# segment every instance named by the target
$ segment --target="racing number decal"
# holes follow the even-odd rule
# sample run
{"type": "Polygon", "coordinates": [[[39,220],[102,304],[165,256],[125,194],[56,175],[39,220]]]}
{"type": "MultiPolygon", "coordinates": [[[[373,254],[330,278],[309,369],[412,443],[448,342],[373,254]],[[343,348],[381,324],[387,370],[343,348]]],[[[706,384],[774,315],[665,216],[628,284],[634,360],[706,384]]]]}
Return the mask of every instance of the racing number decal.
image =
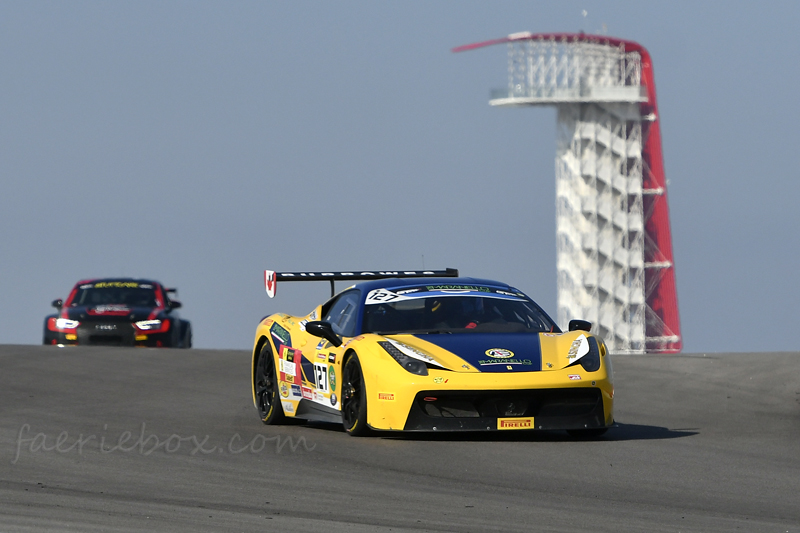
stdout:
{"type": "Polygon", "coordinates": [[[367,297],[367,303],[373,303],[388,302],[400,298],[400,296],[396,294],[385,289],[381,288],[382,289],[376,289],[370,292],[367,297]]]}
{"type": "Polygon", "coordinates": [[[314,365],[317,390],[325,393],[329,393],[329,389],[328,370],[327,365],[323,364],[315,363],[314,365]]]}

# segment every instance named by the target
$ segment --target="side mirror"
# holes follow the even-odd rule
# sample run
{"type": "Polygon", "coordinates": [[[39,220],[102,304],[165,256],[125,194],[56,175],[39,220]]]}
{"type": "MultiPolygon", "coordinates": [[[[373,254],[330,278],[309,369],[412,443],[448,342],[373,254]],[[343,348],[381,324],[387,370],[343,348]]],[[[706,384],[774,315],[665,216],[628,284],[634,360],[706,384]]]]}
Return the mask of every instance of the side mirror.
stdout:
{"type": "Polygon", "coordinates": [[[63,306],[63,300],[61,299],[57,299],[52,301],[51,306],[55,308],[60,310],[63,306]]]}
{"type": "Polygon", "coordinates": [[[182,307],[182,303],[180,301],[174,300],[170,300],[169,305],[170,309],[178,309],[182,307]]]}
{"type": "Polygon", "coordinates": [[[322,338],[330,342],[333,346],[338,347],[342,345],[342,340],[334,331],[331,324],[329,322],[321,321],[311,321],[305,324],[306,332],[314,336],[322,338]]]}
{"type": "Polygon", "coordinates": [[[592,324],[589,321],[577,319],[572,319],[574,320],[570,320],[568,327],[569,331],[575,331],[577,330],[589,332],[591,329],[592,324]]]}

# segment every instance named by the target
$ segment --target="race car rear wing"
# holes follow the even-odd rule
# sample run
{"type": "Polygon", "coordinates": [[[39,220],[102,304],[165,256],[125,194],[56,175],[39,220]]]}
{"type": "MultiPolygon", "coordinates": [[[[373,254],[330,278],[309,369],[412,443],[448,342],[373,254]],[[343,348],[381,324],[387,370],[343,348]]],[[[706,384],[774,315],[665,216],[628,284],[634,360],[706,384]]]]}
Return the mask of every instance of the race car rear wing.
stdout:
{"type": "Polygon", "coordinates": [[[397,278],[455,277],[459,277],[458,269],[448,268],[444,270],[400,271],[377,271],[345,272],[277,272],[269,270],[264,270],[264,279],[266,291],[269,297],[274,298],[276,291],[277,281],[329,281],[331,286],[331,296],[335,295],[334,281],[343,281],[370,280],[378,279],[397,278]]]}

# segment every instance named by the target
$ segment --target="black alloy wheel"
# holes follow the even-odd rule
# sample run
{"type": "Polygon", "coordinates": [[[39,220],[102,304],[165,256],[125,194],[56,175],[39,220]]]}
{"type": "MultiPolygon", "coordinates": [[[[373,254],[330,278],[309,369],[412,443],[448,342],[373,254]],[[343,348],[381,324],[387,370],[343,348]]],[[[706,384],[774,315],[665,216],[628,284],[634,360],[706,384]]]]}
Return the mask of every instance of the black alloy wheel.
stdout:
{"type": "Polygon", "coordinates": [[[343,424],[346,432],[353,436],[365,436],[369,431],[367,424],[367,407],[366,392],[360,364],[356,354],[352,354],[345,362],[343,371],[341,399],[342,415],[343,424]]]}
{"type": "Polygon", "coordinates": [[[268,425],[282,422],[285,417],[282,406],[280,402],[280,395],[278,379],[273,357],[268,341],[261,350],[258,358],[254,380],[254,386],[256,402],[260,417],[263,423],[268,425]]]}

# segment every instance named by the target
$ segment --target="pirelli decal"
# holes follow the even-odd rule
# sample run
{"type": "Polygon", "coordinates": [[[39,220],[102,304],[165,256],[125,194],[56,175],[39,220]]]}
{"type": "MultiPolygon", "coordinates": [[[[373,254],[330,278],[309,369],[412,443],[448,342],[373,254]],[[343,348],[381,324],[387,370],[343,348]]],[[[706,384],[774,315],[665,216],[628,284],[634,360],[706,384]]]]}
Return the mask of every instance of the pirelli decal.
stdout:
{"type": "Polygon", "coordinates": [[[500,430],[527,429],[534,429],[534,418],[531,417],[527,418],[497,418],[497,429],[500,430]]]}

